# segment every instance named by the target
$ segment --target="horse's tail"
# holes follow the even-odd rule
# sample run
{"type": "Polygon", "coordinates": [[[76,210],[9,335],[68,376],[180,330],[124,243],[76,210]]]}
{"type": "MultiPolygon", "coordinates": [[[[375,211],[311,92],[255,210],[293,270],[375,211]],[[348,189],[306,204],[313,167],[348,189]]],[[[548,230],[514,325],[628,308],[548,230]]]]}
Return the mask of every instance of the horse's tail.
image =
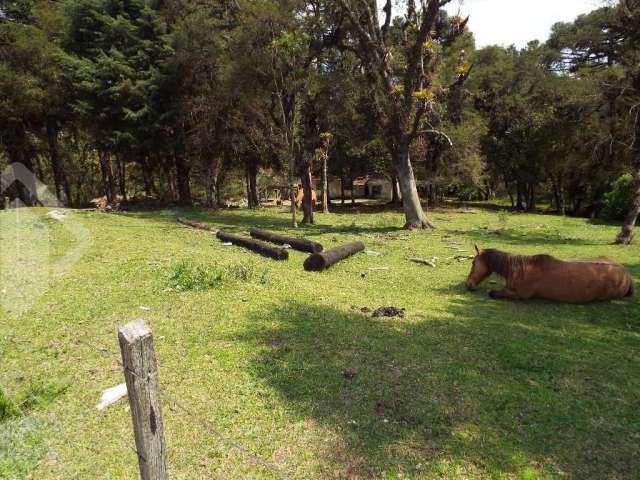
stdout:
{"type": "Polygon", "coordinates": [[[636,287],[635,288],[635,283],[633,279],[631,277],[630,279],[630,284],[629,289],[626,294],[625,297],[630,297],[634,296],[636,287]]]}

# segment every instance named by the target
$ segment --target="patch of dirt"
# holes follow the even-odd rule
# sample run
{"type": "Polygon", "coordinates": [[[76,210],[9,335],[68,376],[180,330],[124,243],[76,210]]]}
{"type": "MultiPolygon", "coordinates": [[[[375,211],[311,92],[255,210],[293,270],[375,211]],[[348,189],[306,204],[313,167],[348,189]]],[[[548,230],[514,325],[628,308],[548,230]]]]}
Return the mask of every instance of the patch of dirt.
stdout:
{"type": "Polygon", "coordinates": [[[384,416],[388,408],[388,406],[382,402],[377,402],[375,406],[375,410],[377,415],[382,417],[383,416],[384,416]]]}
{"type": "Polygon", "coordinates": [[[357,374],[358,373],[352,370],[348,369],[342,372],[343,377],[348,380],[350,381],[354,379],[357,374]]]}
{"type": "Polygon", "coordinates": [[[405,308],[399,308],[391,306],[386,307],[381,307],[377,309],[373,312],[372,317],[376,318],[379,317],[398,317],[403,318],[405,315],[405,308]]]}
{"type": "Polygon", "coordinates": [[[371,312],[371,310],[370,308],[365,306],[366,307],[359,308],[354,305],[352,305],[350,310],[359,311],[364,314],[367,314],[371,312]]]}

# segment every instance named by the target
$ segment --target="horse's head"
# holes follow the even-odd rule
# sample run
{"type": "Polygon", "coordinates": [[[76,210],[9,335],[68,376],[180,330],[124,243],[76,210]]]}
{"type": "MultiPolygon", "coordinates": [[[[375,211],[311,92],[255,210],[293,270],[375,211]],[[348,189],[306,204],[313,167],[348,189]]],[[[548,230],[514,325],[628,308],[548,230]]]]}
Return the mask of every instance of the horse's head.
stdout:
{"type": "Polygon", "coordinates": [[[475,290],[479,284],[491,275],[492,271],[483,257],[484,251],[481,250],[475,245],[476,255],[473,260],[472,267],[466,282],[467,288],[470,290],[475,290]]]}

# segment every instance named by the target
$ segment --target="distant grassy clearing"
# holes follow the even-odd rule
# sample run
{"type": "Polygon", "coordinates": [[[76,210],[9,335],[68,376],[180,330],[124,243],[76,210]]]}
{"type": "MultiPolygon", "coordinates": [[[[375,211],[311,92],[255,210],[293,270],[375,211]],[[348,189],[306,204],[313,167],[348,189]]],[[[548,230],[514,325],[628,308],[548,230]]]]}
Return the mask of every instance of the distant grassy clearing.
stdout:
{"type": "MultiPolygon", "coordinates": [[[[0,385],[7,397],[19,402],[40,386],[47,389],[46,400],[33,405],[21,415],[0,420],[0,477],[67,478],[133,478],[138,473],[126,400],[102,412],[95,410],[101,391],[122,382],[115,329],[133,318],[144,318],[154,330],[164,388],[227,434],[297,478],[629,478],[635,478],[640,468],[640,309],[638,299],[576,307],[537,301],[514,303],[489,301],[485,288],[470,295],[462,286],[470,265],[453,257],[472,253],[473,243],[526,253],[549,253],[563,257],[610,255],[622,262],[640,280],[640,248],[610,246],[618,227],[559,217],[443,209],[430,215],[439,228],[435,233],[398,230],[403,218],[396,213],[317,215],[318,226],[291,231],[286,211],[273,209],[255,212],[236,210],[215,213],[180,211],[184,216],[243,233],[253,226],[306,235],[328,246],[359,239],[381,256],[358,255],[321,274],[303,272],[304,253],[292,252],[289,262],[275,262],[235,247],[224,247],[212,235],[176,224],[174,211],[135,214],[69,213],[69,218],[83,222],[93,238],[92,250],[63,277],[55,278],[32,308],[22,315],[0,312],[0,385]],[[406,308],[405,319],[370,318],[358,309],[390,305],[406,308]],[[436,269],[409,263],[409,257],[438,258],[436,269]]],[[[195,426],[191,419],[166,404],[164,410],[172,478],[270,478],[272,474],[195,426]]],[[[35,210],[50,239],[52,264],[74,244],[66,231],[35,210]]]]}

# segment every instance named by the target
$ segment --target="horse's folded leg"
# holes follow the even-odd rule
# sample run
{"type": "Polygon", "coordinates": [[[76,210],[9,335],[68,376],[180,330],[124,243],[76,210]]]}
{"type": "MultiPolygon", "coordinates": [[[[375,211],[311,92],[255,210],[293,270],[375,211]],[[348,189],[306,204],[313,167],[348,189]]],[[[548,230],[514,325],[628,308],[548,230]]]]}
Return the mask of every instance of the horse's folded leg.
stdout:
{"type": "Polygon", "coordinates": [[[489,293],[489,297],[493,299],[511,299],[516,300],[520,298],[516,293],[506,288],[505,289],[499,290],[491,290],[489,293]]]}

